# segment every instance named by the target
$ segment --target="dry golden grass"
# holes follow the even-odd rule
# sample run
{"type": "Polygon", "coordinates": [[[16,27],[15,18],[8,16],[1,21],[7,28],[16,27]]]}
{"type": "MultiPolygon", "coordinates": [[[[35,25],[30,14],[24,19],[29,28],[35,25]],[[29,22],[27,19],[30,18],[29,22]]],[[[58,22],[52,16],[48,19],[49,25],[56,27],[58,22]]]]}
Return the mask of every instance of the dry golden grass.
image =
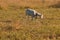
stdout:
{"type": "MultiPolygon", "coordinates": [[[[44,5],[42,5],[43,3],[38,2],[40,1],[34,0],[35,1],[31,0],[25,2],[25,0],[6,0],[8,1],[4,0],[0,0],[0,6],[1,4],[0,9],[0,40],[60,40],[60,8],[49,8],[45,6],[48,5],[48,1],[47,3],[46,1],[44,5]],[[35,20],[36,19],[32,20],[28,20],[28,18],[26,18],[25,11],[25,7],[29,7],[38,11],[39,12],[40,12],[44,15],[44,19],[42,20],[39,18],[35,20]]],[[[55,3],[53,2],[52,2],[53,4],[55,3]]]]}

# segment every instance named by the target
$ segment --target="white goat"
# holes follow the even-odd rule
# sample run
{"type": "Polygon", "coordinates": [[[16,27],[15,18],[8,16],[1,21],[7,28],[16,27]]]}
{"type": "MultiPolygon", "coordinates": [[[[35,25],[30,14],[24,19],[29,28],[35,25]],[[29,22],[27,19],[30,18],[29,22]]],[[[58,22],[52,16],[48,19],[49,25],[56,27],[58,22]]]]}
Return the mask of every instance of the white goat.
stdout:
{"type": "Polygon", "coordinates": [[[39,13],[36,11],[32,9],[27,8],[26,10],[26,14],[28,17],[31,16],[33,20],[34,17],[37,18],[37,16],[40,16],[41,19],[43,19],[43,15],[40,13],[39,13]]]}

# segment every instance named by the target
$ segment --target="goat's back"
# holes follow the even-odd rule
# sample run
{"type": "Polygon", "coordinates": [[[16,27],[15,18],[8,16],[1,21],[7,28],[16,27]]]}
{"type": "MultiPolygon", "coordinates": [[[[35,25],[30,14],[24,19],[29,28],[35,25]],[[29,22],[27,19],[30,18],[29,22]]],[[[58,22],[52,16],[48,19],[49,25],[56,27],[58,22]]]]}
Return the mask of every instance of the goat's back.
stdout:
{"type": "Polygon", "coordinates": [[[30,9],[26,9],[26,15],[34,15],[34,11],[30,9]]]}

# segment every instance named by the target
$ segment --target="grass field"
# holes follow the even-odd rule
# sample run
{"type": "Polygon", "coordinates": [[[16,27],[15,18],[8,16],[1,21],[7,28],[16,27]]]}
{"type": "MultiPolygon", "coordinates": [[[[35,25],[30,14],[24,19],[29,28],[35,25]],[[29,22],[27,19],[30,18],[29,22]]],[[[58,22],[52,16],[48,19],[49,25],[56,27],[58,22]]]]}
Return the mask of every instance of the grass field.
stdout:
{"type": "MultiPolygon", "coordinates": [[[[37,11],[42,13],[44,15],[44,19],[41,19],[39,18],[35,20],[36,19],[32,20],[28,20],[28,18],[26,18],[25,11],[25,5],[23,6],[24,5],[20,6],[16,5],[15,4],[13,5],[9,5],[5,7],[6,6],[0,7],[0,40],[60,40],[60,8],[52,8],[42,7],[38,4],[39,5],[36,4],[29,6],[31,8],[37,10],[37,11]]],[[[32,1],[31,5],[33,3],[32,1]]],[[[42,6],[44,6],[43,4],[42,6]]],[[[35,1],[35,3],[36,3],[36,2],[35,1]]]]}

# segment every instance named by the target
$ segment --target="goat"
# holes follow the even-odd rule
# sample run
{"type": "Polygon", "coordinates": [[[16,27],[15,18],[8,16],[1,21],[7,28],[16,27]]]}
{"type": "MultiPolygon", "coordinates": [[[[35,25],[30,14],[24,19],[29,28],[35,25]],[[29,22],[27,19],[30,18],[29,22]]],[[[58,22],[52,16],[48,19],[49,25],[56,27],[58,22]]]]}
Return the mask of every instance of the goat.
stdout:
{"type": "Polygon", "coordinates": [[[36,11],[32,9],[27,8],[26,10],[26,14],[29,18],[30,15],[32,18],[33,20],[33,18],[37,18],[37,16],[40,16],[41,19],[43,19],[43,15],[40,13],[39,13],[36,11]]]}

